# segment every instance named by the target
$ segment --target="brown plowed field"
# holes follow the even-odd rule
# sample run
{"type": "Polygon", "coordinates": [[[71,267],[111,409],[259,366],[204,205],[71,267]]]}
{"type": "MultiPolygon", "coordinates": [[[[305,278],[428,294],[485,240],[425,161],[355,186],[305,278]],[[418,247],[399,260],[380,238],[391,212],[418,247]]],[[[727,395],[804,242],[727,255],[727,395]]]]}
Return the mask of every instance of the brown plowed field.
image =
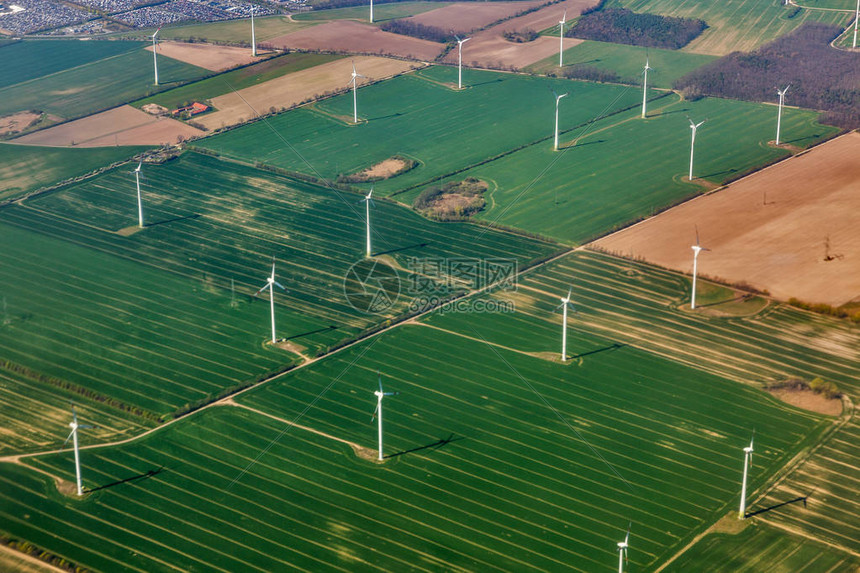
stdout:
{"type": "Polygon", "coordinates": [[[442,44],[382,31],[377,27],[354,21],[341,20],[318,25],[269,40],[267,43],[279,48],[315,50],[384,55],[392,55],[424,61],[431,61],[439,55],[444,47],[442,44]]]}
{"type": "Polygon", "coordinates": [[[531,1],[505,2],[479,2],[456,3],[406,18],[405,19],[422,25],[436,27],[446,31],[450,30],[459,34],[465,34],[474,30],[488,25],[500,19],[510,17],[520,12],[543,4],[546,0],[533,0],[531,1]]]}
{"type": "Polygon", "coordinates": [[[860,206],[860,132],[847,134],[732,184],[727,188],[696,199],[596,242],[597,246],[625,256],[639,257],[662,266],[689,273],[692,266],[691,246],[695,240],[695,225],[699,229],[702,245],[712,250],[699,255],[700,274],[734,282],[746,282],[783,300],[793,297],[806,301],[838,306],[860,298],[860,234],[857,223],[860,206]],[[830,248],[828,254],[824,242],[829,236],[830,248]]]}
{"type": "MultiPolygon", "coordinates": [[[[243,48],[202,43],[188,43],[168,41],[158,43],[158,54],[212,71],[220,71],[246,64],[259,59],[252,56],[250,48],[243,48]]],[[[151,45],[145,49],[152,51],[151,45]]]]}
{"type": "Polygon", "coordinates": [[[342,59],[280,77],[258,85],[213,98],[212,103],[217,111],[199,117],[195,121],[210,130],[239,123],[255,117],[254,109],[261,114],[267,113],[272,106],[278,109],[291,106],[328,91],[346,88],[350,81],[353,61],[358,72],[368,78],[359,78],[358,85],[403,73],[416,65],[405,61],[369,56],[359,56],[352,59],[342,59]]]}
{"type": "MultiPolygon", "coordinates": [[[[568,21],[577,16],[584,10],[596,4],[598,0],[567,0],[504,22],[475,34],[471,41],[463,46],[463,62],[476,67],[506,68],[508,67],[521,68],[557,53],[559,48],[558,37],[541,37],[531,43],[516,43],[505,40],[503,34],[509,31],[520,31],[528,29],[539,31],[558,25],[566,9],[568,21]]],[[[567,49],[581,43],[580,39],[565,38],[563,47],[567,49]]],[[[444,62],[457,63],[457,51],[453,50],[446,55],[444,62]]]]}
{"type": "Polygon", "coordinates": [[[158,118],[127,105],[26,135],[14,140],[15,143],[34,145],[92,147],[119,145],[147,145],[176,144],[179,137],[186,138],[204,134],[203,132],[176,120],[165,118],[158,118]]]}

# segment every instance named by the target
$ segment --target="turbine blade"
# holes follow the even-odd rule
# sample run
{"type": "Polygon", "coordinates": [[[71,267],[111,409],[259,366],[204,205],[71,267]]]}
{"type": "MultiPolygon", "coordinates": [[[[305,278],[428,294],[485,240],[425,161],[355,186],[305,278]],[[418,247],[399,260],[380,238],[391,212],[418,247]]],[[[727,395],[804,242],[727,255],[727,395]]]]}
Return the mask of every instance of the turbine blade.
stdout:
{"type": "Polygon", "coordinates": [[[278,282],[276,281],[274,281],[274,284],[283,290],[286,291],[285,287],[278,282]]]}
{"type": "Polygon", "coordinates": [[[700,246],[699,234],[698,230],[697,225],[695,225],[696,241],[696,246],[700,246]]]}
{"type": "Polygon", "coordinates": [[[379,406],[379,401],[372,415],[371,422],[373,422],[376,418],[378,412],[379,406]]]}
{"type": "Polygon", "coordinates": [[[268,283],[265,285],[256,292],[254,296],[258,296],[259,295],[268,288],[269,288],[270,285],[268,283]]]}
{"type": "Polygon", "coordinates": [[[74,429],[73,429],[68,436],[64,442],[60,450],[63,450],[65,448],[75,431],[74,429]]]}
{"type": "Polygon", "coordinates": [[[382,372],[378,371],[378,379],[379,391],[382,392],[383,392],[383,388],[381,378],[381,373],[382,372]]]}

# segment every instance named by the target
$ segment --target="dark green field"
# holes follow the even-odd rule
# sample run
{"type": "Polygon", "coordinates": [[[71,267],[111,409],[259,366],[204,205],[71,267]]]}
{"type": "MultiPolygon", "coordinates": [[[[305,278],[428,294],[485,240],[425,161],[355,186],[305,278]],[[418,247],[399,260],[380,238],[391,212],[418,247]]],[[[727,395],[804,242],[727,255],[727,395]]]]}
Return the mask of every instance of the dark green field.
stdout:
{"type": "Polygon", "coordinates": [[[0,116],[27,110],[39,110],[66,119],[76,118],[132,101],[177,84],[197,79],[213,72],[161,56],[159,60],[159,86],[153,86],[154,73],[152,53],[144,49],[148,42],[91,41],[94,48],[82,51],[76,47],[80,44],[91,45],[75,40],[71,41],[39,41],[32,44],[28,41],[5,46],[2,50],[15,50],[16,62],[12,81],[6,80],[0,88],[0,116]],[[73,48],[68,54],[63,51],[63,44],[68,44],[73,48]],[[63,55],[54,58],[58,52],[63,55]]]}
{"type": "MultiPolygon", "coordinates": [[[[108,486],[80,504],[45,495],[41,480],[6,466],[0,476],[3,486],[0,509],[15,532],[95,569],[159,571],[167,567],[272,570],[287,564],[303,570],[544,570],[613,571],[616,545],[630,520],[635,524],[630,566],[645,571],[736,501],[738,468],[732,448],[741,446],[749,433],[753,412],[763,449],[753,480],[772,472],[821,427],[820,419],[770,402],[750,388],[629,348],[594,354],[571,366],[482,343],[472,329],[450,333],[410,324],[241,398],[239,407],[224,406],[183,421],[137,444],[85,453],[89,488],[108,486]],[[386,402],[387,463],[383,466],[356,457],[349,445],[285,423],[306,411],[299,424],[373,450],[376,430],[370,419],[377,368],[384,372],[387,389],[401,393],[386,402]],[[41,532],[67,521],[78,525],[57,542],[41,532]],[[581,438],[555,416],[529,385],[565,417],[581,438]],[[629,487],[583,442],[583,438],[627,480],[629,487]],[[131,485],[111,483],[160,471],[131,485]],[[83,540],[100,539],[97,549],[83,540]],[[740,395],[748,406],[736,407],[740,395]],[[160,541],[172,531],[170,544],[160,541]]],[[[40,468],[70,480],[68,454],[33,461],[40,468]]],[[[610,341],[590,337],[588,347],[603,347],[610,341]]]]}
{"type": "Polygon", "coordinates": [[[57,183],[69,178],[82,175],[115,162],[126,160],[132,156],[145,150],[145,147],[115,147],[80,149],[40,147],[0,143],[0,201],[57,183]]]}
{"type": "MultiPolygon", "coordinates": [[[[2,356],[40,372],[61,378],[162,415],[293,362],[299,352],[310,356],[369,327],[408,311],[405,298],[376,316],[354,309],[345,298],[343,283],[349,267],[364,256],[364,213],[357,194],[344,194],[193,153],[160,166],[144,165],[142,188],[148,227],[128,236],[137,226],[134,180],[126,167],[3,210],[2,283],[10,314],[22,318],[0,332],[2,356]],[[270,335],[267,300],[251,299],[270,272],[272,255],[278,258],[278,279],[290,292],[277,294],[279,335],[290,340],[289,353],[263,345],[270,335]],[[28,295],[43,276],[42,289],[28,295]]],[[[375,253],[399,267],[404,291],[410,283],[409,262],[412,257],[511,257],[521,263],[553,253],[555,246],[465,224],[432,224],[396,204],[380,200],[372,211],[375,253]]]]}

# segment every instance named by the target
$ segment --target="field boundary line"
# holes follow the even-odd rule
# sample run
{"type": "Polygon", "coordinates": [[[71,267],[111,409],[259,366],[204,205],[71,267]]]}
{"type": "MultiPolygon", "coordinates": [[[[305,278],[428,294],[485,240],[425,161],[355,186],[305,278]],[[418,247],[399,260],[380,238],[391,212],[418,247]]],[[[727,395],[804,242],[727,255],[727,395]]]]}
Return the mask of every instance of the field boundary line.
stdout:
{"type": "Polygon", "coordinates": [[[46,561],[41,560],[27,553],[14,549],[3,543],[0,543],[0,553],[4,553],[18,558],[34,564],[38,564],[42,568],[60,573],[67,573],[68,569],[60,568],[46,561]]]}

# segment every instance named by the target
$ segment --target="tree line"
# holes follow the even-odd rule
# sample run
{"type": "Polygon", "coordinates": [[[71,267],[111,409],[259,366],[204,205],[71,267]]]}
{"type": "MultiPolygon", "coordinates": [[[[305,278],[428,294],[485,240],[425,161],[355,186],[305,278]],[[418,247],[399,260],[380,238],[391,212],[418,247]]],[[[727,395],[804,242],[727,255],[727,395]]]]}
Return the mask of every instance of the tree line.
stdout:
{"type": "Polygon", "coordinates": [[[785,100],[785,104],[824,111],[822,121],[847,129],[860,128],[860,68],[856,54],[831,48],[830,44],[842,31],[840,27],[818,23],[805,23],[793,32],[769,43],[750,53],[735,52],[697,69],[676,81],[674,87],[689,99],[711,96],[756,101],[778,101],[777,88],[781,89],[790,84],[785,100]]]}
{"type": "Polygon", "coordinates": [[[701,34],[708,27],[704,20],[664,16],[645,13],[635,13],[628,9],[613,9],[593,10],[583,14],[577,22],[566,35],[572,37],[591,40],[668,49],[680,49],[701,34]]]}

